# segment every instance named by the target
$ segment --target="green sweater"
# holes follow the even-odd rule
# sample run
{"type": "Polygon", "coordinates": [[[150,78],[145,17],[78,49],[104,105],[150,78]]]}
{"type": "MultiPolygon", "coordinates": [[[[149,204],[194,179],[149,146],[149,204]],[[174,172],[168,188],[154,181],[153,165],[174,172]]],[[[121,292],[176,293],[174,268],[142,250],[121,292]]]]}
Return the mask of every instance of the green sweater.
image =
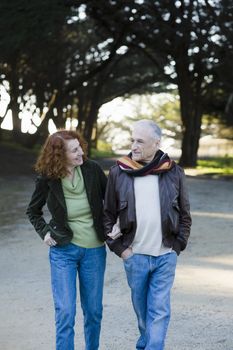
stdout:
{"type": "Polygon", "coordinates": [[[81,247],[88,248],[95,248],[103,245],[103,243],[99,240],[93,224],[93,220],[84,184],[81,168],[79,166],[75,168],[73,183],[67,178],[62,179],[62,186],[64,194],[67,209],[68,217],[68,224],[73,232],[73,238],[71,242],[81,247]]]}

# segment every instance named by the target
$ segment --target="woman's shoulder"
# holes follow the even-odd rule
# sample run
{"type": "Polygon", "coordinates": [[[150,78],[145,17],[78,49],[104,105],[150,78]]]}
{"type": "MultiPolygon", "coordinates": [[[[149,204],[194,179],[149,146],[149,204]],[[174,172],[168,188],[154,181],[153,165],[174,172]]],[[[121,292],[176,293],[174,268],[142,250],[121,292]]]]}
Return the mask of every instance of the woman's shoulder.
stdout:
{"type": "Polygon", "coordinates": [[[91,169],[95,168],[99,168],[101,169],[100,165],[98,164],[99,163],[91,159],[86,159],[82,165],[81,166],[81,167],[86,168],[93,168],[91,169]]]}
{"type": "Polygon", "coordinates": [[[36,176],[36,181],[38,182],[42,182],[40,183],[44,182],[48,182],[49,178],[47,176],[40,173],[37,173],[36,176]]]}
{"type": "Polygon", "coordinates": [[[61,180],[59,179],[57,179],[46,176],[48,175],[41,174],[37,174],[36,179],[35,177],[35,181],[36,183],[41,185],[42,186],[46,186],[50,183],[56,182],[61,180]]]}

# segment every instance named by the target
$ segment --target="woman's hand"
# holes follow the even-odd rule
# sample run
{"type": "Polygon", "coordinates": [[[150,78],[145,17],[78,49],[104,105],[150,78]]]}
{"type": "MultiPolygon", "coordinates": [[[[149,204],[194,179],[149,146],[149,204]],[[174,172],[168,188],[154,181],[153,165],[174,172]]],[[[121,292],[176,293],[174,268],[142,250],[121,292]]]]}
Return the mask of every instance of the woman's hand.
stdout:
{"type": "Polygon", "coordinates": [[[127,248],[126,250],[122,252],[121,257],[122,259],[126,259],[131,256],[133,255],[133,253],[132,248],[127,248]]]}
{"type": "Polygon", "coordinates": [[[44,242],[49,246],[55,246],[57,243],[51,236],[49,231],[45,236],[44,238],[44,242]]]}
{"type": "Polygon", "coordinates": [[[119,218],[118,218],[116,223],[113,225],[112,230],[108,235],[110,238],[114,240],[120,237],[121,235],[122,237],[122,234],[120,228],[119,218]]]}

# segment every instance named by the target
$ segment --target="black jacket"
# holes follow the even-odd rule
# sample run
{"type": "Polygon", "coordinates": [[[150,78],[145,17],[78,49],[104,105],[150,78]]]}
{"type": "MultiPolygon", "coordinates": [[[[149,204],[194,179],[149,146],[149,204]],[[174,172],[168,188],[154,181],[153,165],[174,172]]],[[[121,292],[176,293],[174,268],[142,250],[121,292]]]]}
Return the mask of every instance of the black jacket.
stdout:
{"type": "MultiPolygon", "coordinates": [[[[115,252],[118,256],[132,244],[136,230],[136,216],[134,190],[134,177],[121,170],[119,166],[115,165],[110,170],[106,191],[104,209],[104,221],[106,242],[111,250],[115,252]],[[112,228],[116,221],[118,216],[119,217],[122,236],[114,240],[106,235],[111,232],[112,228]]],[[[163,244],[167,247],[171,247],[179,254],[181,250],[185,250],[190,232],[191,222],[190,209],[187,190],[185,183],[185,176],[182,168],[175,164],[169,171],[159,174],[159,189],[161,212],[162,238],[163,244]]]]}
{"type": "MultiPolygon", "coordinates": [[[[61,180],[57,179],[51,179],[44,176],[38,176],[36,180],[36,186],[26,212],[33,226],[43,240],[47,232],[51,232],[51,237],[61,246],[69,243],[72,239],[73,233],[68,224],[67,219],[67,210],[64,196],[62,188],[61,180]],[[49,223],[46,223],[42,210],[46,202],[52,218],[49,223]]],[[[87,159],[81,166],[82,175],[83,175],[86,192],[92,214],[95,229],[100,240],[104,241],[103,222],[103,202],[107,179],[104,173],[97,163],[87,159]]]]}

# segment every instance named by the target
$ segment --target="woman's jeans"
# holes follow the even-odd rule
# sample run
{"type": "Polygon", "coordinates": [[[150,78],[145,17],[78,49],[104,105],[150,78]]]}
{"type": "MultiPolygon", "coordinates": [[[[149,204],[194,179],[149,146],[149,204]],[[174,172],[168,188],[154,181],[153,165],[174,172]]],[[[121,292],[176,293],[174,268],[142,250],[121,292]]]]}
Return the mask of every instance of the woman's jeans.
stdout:
{"type": "Polygon", "coordinates": [[[106,257],[106,251],[105,246],[96,248],[83,248],[73,244],[69,244],[63,247],[51,247],[49,256],[50,258],[52,287],[55,309],[56,333],[56,350],[74,350],[74,330],[76,310],[76,278],[78,272],[80,297],[84,318],[85,350],[97,350],[99,347],[99,342],[102,314],[102,303],[104,276],[106,257]]]}
{"type": "Polygon", "coordinates": [[[139,254],[134,254],[124,261],[124,265],[127,277],[128,283],[131,289],[131,296],[134,309],[137,316],[140,335],[136,347],[137,350],[163,350],[167,330],[170,318],[170,291],[173,284],[177,259],[177,255],[174,251],[167,254],[156,257],[139,254]]]}

